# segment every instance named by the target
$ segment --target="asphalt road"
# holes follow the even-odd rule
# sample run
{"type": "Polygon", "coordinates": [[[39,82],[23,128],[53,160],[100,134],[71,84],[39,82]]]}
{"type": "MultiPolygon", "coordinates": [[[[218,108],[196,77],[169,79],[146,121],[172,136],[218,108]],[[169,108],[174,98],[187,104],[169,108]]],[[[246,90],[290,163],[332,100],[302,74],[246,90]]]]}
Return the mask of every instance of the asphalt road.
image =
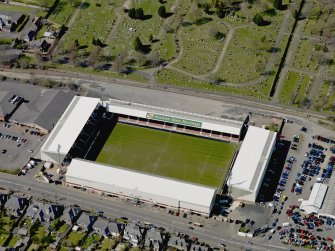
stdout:
{"type": "Polygon", "coordinates": [[[189,229],[188,219],[169,215],[163,212],[154,211],[153,209],[146,209],[125,202],[99,196],[85,192],[76,190],[61,186],[36,181],[26,176],[16,176],[0,173],[0,186],[4,188],[11,189],[12,191],[25,193],[31,195],[36,198],[42,198],[57,202],[66,205],[76,204],[87,210],[98,210],[103,211],[106,216],[111,217],[118,217],[125,216],[132,220],[137,220],[149,222],[155,225],[163,227],[171,232],[181,232],[189,235],[198,237],[199,241],[203,241],[215,247],[224,242],[230,250],[241,250],[241,247],[250,250],[285,250],[287,248],[278,246],[259,243],[253,243],[252,245],[248,243],[249,239],[240,239],[236,238],[236,228],[235,224],[220,222],[210,219],[204,222],[204,228],[194,228],[194,230],[189,229]],[[29,187],[31,191],[25,191],[23,187],[29,187]]]}

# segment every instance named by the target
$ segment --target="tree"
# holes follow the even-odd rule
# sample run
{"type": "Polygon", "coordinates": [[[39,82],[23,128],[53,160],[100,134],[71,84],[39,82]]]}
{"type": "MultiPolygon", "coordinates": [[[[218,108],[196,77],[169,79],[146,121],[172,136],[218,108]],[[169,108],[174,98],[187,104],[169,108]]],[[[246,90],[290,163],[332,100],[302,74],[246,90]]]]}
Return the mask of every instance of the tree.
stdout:
{"type": "Polygon", "coordinates": [[[154,51],[150,53],[148,59],[149,60],[151,65],[153,66],[157,66],[158,65],[160,61],[160,57],[159,52],[154,52],[154,51]]]}
{"type": "Polygon", "coordinates": [[[144,12],[142,8],[138,8],[140,9],[136,9],[135,12],[135,19],[143,19],[144,17],[144,12]]]}
{"type": "Polygon", "coordinates": [[[256,14],[253,18],[254,23],[258,25],[259,26],[263,25],[264,21],[263,17],[259,14],[256,14]]]}
{"type": "Polygon", "coordinates": [[[42,7],[47,8],[49,7],[50,1],[48,0],[41,0],[40,3],[42,7]]]}
{"type": "Polygon", "coordinates": [[[161,18],[165,18],[167,15],[165,6],[160,6],[158,10],[158,13],[161,18]]]}
{"type": "Polygon", "coordinates": [[[134,47],[135,51],[140,52],[142,50],[143,46],[143,45],[139,37],[136,37],[134,41],[134,47]]]}
{"type": "Polygon", "coordinates": [[[74,7],[78,7],[80,4],[80,0],[68,0],[68,4],[69,2],[71,6],[74,7]]]}
{"type": "Polygon", "coordinates": [[[128,13],[128,16],[133,19],[135,19],[135,10],[136,12],[135,8],[131,8],[128,13]]]}
{"type": "Polygon", "coordinates": [[[124,50],[114,59],[113,64],[113,68],[117,71],[115,72],[121,73],[122,71],[122,66],[124,65],[125,61],[128,56],[128,52],[125,50],[124,50]]]}
{"type": "Polygon", "coordinates": [[[154,38],[153,40],[153,35],[151,33],[149,36],[149,41],[152,42],[153,42],[154,38]]]}
{"type": "Polygon", "coordinates": [[[283,5],[282,7],[282,0],[273,0],[273,6],[277,9],[279,10],[282,9],[283,5]]]}
{"type": "Polygon", "coordinates": [[[294,19],[298,19],[298,13],[297,9],[295,9],[292,11],[292,15],[294,19]]]}

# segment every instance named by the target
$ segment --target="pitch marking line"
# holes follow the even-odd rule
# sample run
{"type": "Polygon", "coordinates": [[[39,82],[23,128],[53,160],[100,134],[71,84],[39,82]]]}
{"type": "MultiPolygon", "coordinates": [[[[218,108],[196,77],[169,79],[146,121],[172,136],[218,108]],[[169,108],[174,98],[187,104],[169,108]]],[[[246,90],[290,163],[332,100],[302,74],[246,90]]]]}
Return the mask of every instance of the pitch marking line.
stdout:
{"type": "Polygon", "coordinates": [[[165,152],[167,146],[171,138],[172,133],[169,133],[169,136],[164,145],[163,150],[162,148],[161,153],[157,161],[156,162],[155,166],[154,167],[153,172],[155,172],[162,157],[165,152]]]}

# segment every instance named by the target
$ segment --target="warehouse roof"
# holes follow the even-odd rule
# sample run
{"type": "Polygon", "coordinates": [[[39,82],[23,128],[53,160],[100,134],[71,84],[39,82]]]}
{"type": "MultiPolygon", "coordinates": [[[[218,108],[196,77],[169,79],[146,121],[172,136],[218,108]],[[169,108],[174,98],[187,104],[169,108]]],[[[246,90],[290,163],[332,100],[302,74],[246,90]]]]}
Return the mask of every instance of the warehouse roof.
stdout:
{"type": "Polygon", "coordinates": [[[99,102],[99,98],[94,98],[75,96],[67,108],[58,122],[47,140],[43,146],[43,151],[53,152],[63,154],[67,154],[71,148],[86,123],[99,102]]]}
{"type": "Polygon", "coordinates": [[[233,187],[248,191],[252,191],[256,190],[261,181],[263,176],[262,173],[265,172],[268,160],[271,156],[272,150],[275,143],[276,133],[268,130],[252,126],[249,127],[232,169],[229,183],[233,187]]]}
{"type": "Polygon", "coordinates": [[[307,214],[314,213],[318,213],[321,208],[325,197],[327,192],[328,186],[321,183],[315,183],[311,192],[309,199],[307,200],[302,201],[300,208],[300,209],[304,210],[307,214]]]}
{"type": "Polygon", "coordinates": [[[95,184],[95,188],[103,191],[111,192],[115,192],[115,189],[120,188],[120,194],[124,193],[122,188],[132,191],[134,198],[137,193],[148,195],[147,200],[151,194],[167,198],[167,201],[172,199],[196,205],[209,207],[217,190],[207,187],[175,180],[163,177],[150,175],[121,168],[114,167],[94,162],[78,159],[73,159],[66,174],[66,180],[68,181],[70,177],[77,179],[96,183],[95,184]]]}
{"type": "Polygon", "coordinates": [[[7,114],[11,114],[10,120],[23,124],[37,126],[41,127],[47,131],[53,128],[55,124],[73,98],[75,93],[71,91],[59,90],[49,90],[43,89],[37,86],[32,86],[8,81],[1,83],[0,98],[0,116],[4,116],[7,114]],[[16,96],[22,98],[23,102],[12,104],[9,100],[16,96]]]}
{"type": "Polygon", "coordinates": [[[333,173],[329,180],[328,185],[328,189],[324,199],[322,207],[320,211],[319,210],[319,214],[330,216],[334,218],[335,218],[335,176],[333,173]]]}
{"type": "Polygon", "coordinates": [[[233,120],[214,117],[187,112],[180,111],[164,108],[123,101],[112,99],[111,98],[107,104],[108,108],[108,111],[121,114],[138,117],[169,122],[173,123],[174,120],[176,124],[182,124],[188,126],[194,127],[226,133],[235,135],[239,135],[243,125],[242,121],[233,120]]]}

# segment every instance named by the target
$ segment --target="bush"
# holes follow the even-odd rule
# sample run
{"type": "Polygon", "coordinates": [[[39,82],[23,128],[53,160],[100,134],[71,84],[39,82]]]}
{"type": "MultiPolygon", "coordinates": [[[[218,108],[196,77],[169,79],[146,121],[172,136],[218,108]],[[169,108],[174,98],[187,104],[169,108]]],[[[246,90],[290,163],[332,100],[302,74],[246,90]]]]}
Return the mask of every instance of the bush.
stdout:
{"type": "Polygon", "coordinates": [[[29,15],[23,15],[24,17],[23,21],[17,26],[16,31],[16,32],[20,32],[24,27],[28,21],[29,19],[29,15]]]}
{"type": "Polygon", "coordinates": [[[256,14],[253,18],[253,22],[259,26],[263,25],[264,21],[263,17],[259,14],[256,14]]]}

